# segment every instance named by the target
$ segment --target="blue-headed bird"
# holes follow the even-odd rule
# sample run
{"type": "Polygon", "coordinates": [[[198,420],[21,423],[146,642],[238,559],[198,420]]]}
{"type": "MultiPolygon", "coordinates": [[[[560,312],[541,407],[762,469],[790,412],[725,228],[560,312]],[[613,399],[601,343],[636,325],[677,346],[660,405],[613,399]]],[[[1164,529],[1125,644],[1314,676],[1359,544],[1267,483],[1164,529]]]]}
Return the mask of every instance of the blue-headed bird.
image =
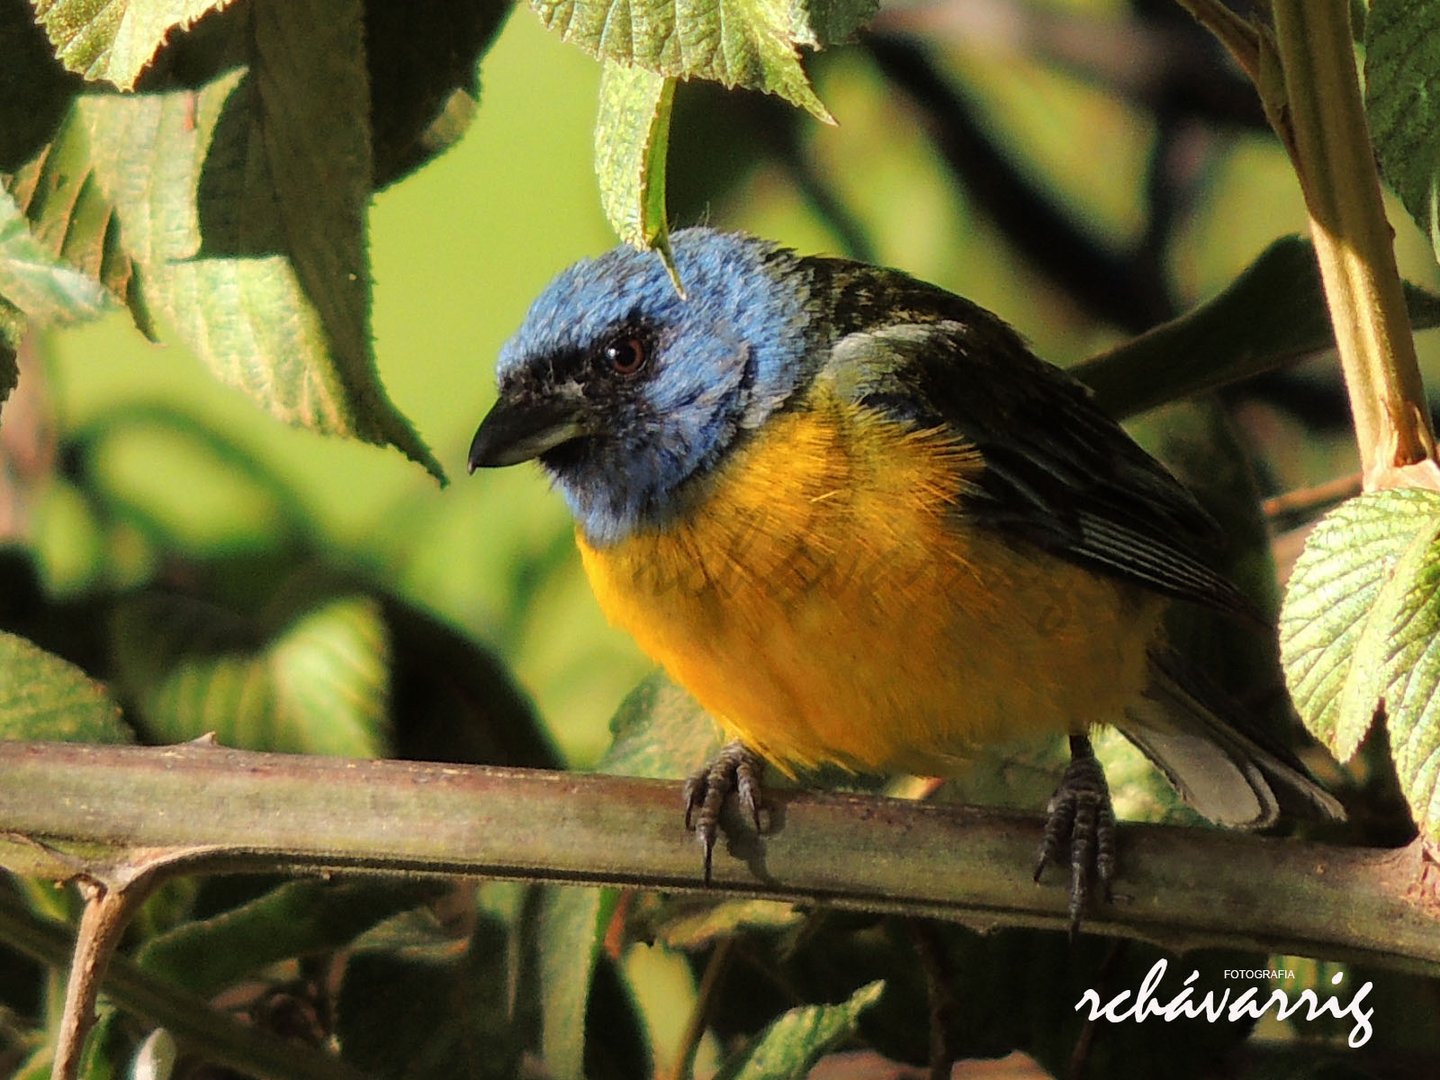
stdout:
{"type": "Polygon", "coordinates": [[[956,774],[979,747],[1064,734],[1072,757],[1049,808],[1036,878],[1048,862],[1069,862],[1072,930],[1096,882],[1108,896],[1115,867],[1113,806],[1088,734],[1095,725],[1112,724],[1149,756],[1200,814],[1226,826],[1269,826],[1284,805],[1338,818],[1341,810],[1284,748],[1186,688],[1163,642],[1161,615],[1175,597],[1243,615],[1250,605],[1206,560],[1215,525],[1186,490],[1093,403],[1079,382],[1036,357],[1008,325],[976,304],[895,270],[797,253],[748,235],[692,228],[671,237],[682,296],[658,256],[623,246],[561,272],[499,355],[499,400],[474,435],[469,468],[539,460],[573,511],[582,561],[600,606],[711,713],[732,741],[686,788],[686,817],[702,838],[707,881],[723,800],[734,790],[758,826],[760,763],[770,761],[789,772],[828,764],[868,773],[956,774]]]}

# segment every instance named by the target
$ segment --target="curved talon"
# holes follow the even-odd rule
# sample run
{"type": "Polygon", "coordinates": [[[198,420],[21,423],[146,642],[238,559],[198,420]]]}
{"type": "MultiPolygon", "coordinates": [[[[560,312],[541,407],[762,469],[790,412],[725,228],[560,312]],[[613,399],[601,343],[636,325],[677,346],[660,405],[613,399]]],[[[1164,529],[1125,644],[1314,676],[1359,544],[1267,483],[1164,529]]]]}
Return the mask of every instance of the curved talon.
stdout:
{"type": "Polygon", "coordinates": [[[1105,902],[1112,900],[1111,884],[1116,870],[1116,822],[1107,782],[1087,736],[1070,736],[1071,760],[1047,808],[1047,820],[1034,879],[1038,882],[1047,864],[1068,862],[1070,869],[1069,912],[1071,937],[1077,934],[1090,897],[1092,880],[1099,885],[1105,902]]]}
{"type": "Polygon", "coordinates": [[[688,778],[682,791],[685,804],[685,827],[694,831],[703,848],[703,880],[707,886],[711,884],[713,853],[725,800],[732,791],[736,793],[741,809],[749,816],[758,832],[760,828],[760,813],[762,798],[760,778],[764,761],[740,742],[732,742],[723,746],[716,758],[688,778]]]}

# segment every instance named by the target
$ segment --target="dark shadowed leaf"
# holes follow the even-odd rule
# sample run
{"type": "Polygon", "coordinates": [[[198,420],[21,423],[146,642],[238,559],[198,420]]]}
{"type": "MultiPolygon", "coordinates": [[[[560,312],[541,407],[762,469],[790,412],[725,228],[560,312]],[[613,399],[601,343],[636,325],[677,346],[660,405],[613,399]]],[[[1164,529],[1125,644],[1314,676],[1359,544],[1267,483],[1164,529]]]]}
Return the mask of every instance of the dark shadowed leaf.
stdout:
{"type": "Polygon", "coordinates": [[[1384,174],[1440,257],[1440,219],[1437,215],[1436,193],[1440,188],[1440,4],[1433,0],[1372,0],[1366,21],[1365,44],[1366,107],[1372,139],[1384,174]]]}
{"type": "Polygon", "coordinates": [[[18,350],[20,337],[23,332],[25,323],[24,316],[16,309],[0,298],[0,406],[5,402],[18,383],[18,350]]]}
{"type": "MultiPolygon", "coordinates": [[[[1335,347],[1312,244],[1293,235],[1276,241],[1221,293],[1189,312],[1069,369],[1096,392],[1098,402],[1114,416],[1127,416],[1176,399],[1211,390],[1335,347]]],[[[1440,326],[1440,297],[1407,284],[1406,295],[1412,323],[1418,329],[1440,326]]]]}
{"type": "Polygon", "coordinates": [[[208,997],[247,976],[256,975],[275,962],[338,949],[379,922],[428,901],[450,886],[440,881],[340,881],[306,880],[287,882],[255,900],[207,919],[190,921],[148,940],[137,957],[142,966],[173,984],[208,997]]]}
{"type": "Polygon", "coordinates": [[[79,79],[64,70],[55,58],[43,30],[36,24],[33,7],[24,0],[0,0],[0,41],[4,59],[0,66],[0,175],[14,172],[41,150],[70,108],[71,100],[82,84],[79,79]]]}
{"type": "Polygon", "coordinates": [[[481,913],[476,921],[468,948],[463,950],[422,915],[403,916],[370,932],[347,961],[337,1007],[337,1033],[343,1058],[372,1075],[397,1080],[431,1080],[442,1077],[465,1077],[474,1080],[500,1080],[518,1075],[520,1047],[510,1020],[507,929],[497,919],[481,913]]]}
{"type": "Polygon", "coordinates": [[[478,64],[513,8],[512,0],[431,0],[423,4],[397,4],[390,0],[368,0],[365,4],[366,51],[369,74],[375,187],[380,189],[398,180],[453,144],[468,127],[479,97],[478,64]]]}
{"type": "Polygon", "coordinates": [[[560,768],[561,757],[538,719],[533,705],[503,661],[488,649],[431,614],[391,597],[385,604],[385,617],[392,641],[392,682],[393,752],[397,756],[430,761],[515,765],[536,768],[560,768]]]}

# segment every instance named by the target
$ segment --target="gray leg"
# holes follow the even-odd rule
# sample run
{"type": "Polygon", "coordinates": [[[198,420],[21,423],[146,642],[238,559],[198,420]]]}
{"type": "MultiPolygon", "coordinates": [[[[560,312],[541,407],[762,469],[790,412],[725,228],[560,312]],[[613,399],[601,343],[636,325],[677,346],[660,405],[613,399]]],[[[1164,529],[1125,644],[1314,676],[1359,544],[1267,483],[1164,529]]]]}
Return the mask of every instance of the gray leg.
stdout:
{"type": "Polygon", "coordinates": [[[1088,738],[1082,735],[1071,735],[1070,740],[1071,760],[1047,809],[1048,817],[1038,864],[1034,875],[1037,883],[1046,865],[1069,863],[1071,875],[1069,902],[1070,930],[1072,937],[1078,930],[1089,899],[1092,879],[1099,884],[1103,898],[1108,902],[1111,898],[1111,883],[1116,869],[1116,828],[1114,812],[1105,776],[1088,738]]]}
{"type": "Polygon", "coordinates": [[[686,829],[693,828],[703,847],[704,884],[711,884],[712,858],[725,799],[732,791],[736,793],[741,808],[759,831],[762,800],[760,778],[764,764],[763,759],[737,740],[725,745],[714,760],[688,778],[684,788],[686,829]]]}

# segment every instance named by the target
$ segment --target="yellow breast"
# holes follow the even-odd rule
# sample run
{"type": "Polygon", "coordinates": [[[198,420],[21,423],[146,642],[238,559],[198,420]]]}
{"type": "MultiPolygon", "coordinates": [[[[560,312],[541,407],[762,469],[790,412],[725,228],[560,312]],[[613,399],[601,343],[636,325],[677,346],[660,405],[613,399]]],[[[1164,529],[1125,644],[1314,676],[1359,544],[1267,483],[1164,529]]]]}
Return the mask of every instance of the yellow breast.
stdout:
{"type": "Polygon", "coordinates": [[[950,771],[976,746],[1054,732],[1078,732],[1117,716],[1145,687],[1147,646],[1156,631],[1163,600],[986,530],[967,527],[955,508],[983,467],[976,451],[943,432],[917,432],[821,392],[807,411],[778,415],[707,480],[707,492],[682,521],[599,549],[578,538],[584,565],[601,607],[706,708],[728,732],[783,768],[831,763],[854,769],[938,774],[950,771]]]}

